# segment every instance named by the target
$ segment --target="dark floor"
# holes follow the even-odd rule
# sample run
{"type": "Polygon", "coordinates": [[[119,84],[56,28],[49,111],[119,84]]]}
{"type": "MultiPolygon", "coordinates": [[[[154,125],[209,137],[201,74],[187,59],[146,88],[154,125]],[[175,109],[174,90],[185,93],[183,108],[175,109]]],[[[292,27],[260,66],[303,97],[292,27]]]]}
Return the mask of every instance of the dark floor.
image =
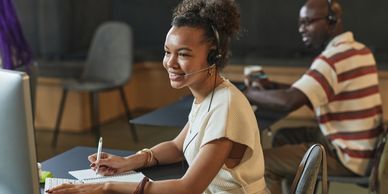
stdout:
{"type": "MultiPolygon", "coordinates": [[[[104,148],[122,149],[136,151],[145,148],[149,148],[158,143],[174,138],[179,133],[180,129],[172,128],[167,128],[144,126],[136,126],[139,139],[138,143],[133,142],[127,118],[122,118],[103,125],[101,129],[101,135],[104,139],[104,148]]],[[[37,143],[38,161],[43,161],[72,148],[76,146],[89,146],[96,147],[95,138],[92,133],[60,133],[58,140],[58,146],[55,148],[51,147],[52,131],[42,130],[36,129],[36,135],[37,143]]],[[[330,186],[330,193],[341,193],[364,194],[368,193],[366,189],[354,185],[333,183],[330,186]]],[[[301,124],[301,122],[306,125],[306,121],[300,121],[286,120],[278,123],[273,126],[273,130],[286,126],[297,126],[301,124]]],[[[268,133],[263,133],[262,142],[264,148],[268,147],[270,144],[268,133]]]]}

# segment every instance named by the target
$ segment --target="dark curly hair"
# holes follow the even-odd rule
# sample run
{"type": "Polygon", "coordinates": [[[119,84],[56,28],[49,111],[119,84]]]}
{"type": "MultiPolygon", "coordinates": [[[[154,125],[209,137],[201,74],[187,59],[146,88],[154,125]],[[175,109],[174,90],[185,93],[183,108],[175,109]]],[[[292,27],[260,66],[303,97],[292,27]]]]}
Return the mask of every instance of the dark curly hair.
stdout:
{"type": "Polygon", "coordinates": [[[218,68],[223,68],[227,62],[230,53],[229,53],[228,49],[231,39],[237,35],[240,29],[240,15],[239,10],[234,0],[184,0],[174,9],[173,17],[171,25],[179,27],[185,26],[196,27],[204,29],[207,41],[216,47],[221,57],[217,65],[218,68]],[[217,32],[219,35],[219,45],[217,45],[216,34],[217,32]],[[215,27],[215,30],[211,29],[215,27]]]}

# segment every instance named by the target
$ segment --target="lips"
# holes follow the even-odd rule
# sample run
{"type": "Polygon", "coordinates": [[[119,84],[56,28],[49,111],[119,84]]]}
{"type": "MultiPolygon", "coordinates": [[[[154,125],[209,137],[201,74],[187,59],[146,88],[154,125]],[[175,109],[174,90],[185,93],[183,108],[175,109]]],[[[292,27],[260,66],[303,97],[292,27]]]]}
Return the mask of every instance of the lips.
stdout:
{"type": "Polygon", "coordinates": [[[310,36],[306,35],[308,34],[303,34],[301,35],[302,37],[302,41],[305,43],[309,43],[311,39],[310,36]]]}
{"type": "Polygon", "coordinates": [[[169,76],[169,79],[172,81],[178,81],[184,79],[184,75],[186,74],[182,73],[168,72],[169,76]]]}

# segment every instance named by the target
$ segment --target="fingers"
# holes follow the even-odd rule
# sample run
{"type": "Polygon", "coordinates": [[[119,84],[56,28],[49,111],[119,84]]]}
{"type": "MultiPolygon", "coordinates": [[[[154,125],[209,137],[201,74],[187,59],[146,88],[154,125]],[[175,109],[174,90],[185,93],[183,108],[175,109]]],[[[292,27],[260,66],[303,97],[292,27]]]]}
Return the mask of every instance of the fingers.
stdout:
{"type": "Polygon", "coordinates": [[[50,193],[67,193],[69,190],[70,189],[75,187],[75,185],[71,183],[64,183],[66,184],[62,184],[58,186],[57,186],[45,191],[45,192],[50,193]]]}
{"type": "MultiPolygon", "coordinates": [[[[106,165],[100,165],[98,169],[98,172],[96,173],[103,175],[112,175],[116,173],[117,173],[117,169],[110,167],[106,165]]],[[[94,163],[93,162],[90,166],[92,170],[97,171],[97,168],[98,164],[94,163]]]]}
{"type": "Polygon", "coordinates": [[[101,153],[101,157],[99,161],[97,161],[97,154],[93,154],[89,156],[88,157],[89,162],[91,163],[90,166],[92,168],[93,168],[97,165],[103,165],[105,164],[101,164],[101,161],[109,158],[110,156],[111,155],[103,152],[101,153]]]}
{"type": "MultiPolygon", "coordinates": [[[[117,173],[117,169],[113,168],[103,165],[101,166],[100,166],[97,173],[105,176],[107,175],[108,176],[113,175],[117,173]]],[[[96,166],[94,170],[96,171],[97,170],[96,166]]]]}
{"type": "MultiPolygon", "coordinates": [[[[97,153],[91,155],[90,156],[89,154],[88,159],[91,163],[97,160],[97,153]]],[[[107,158],[111,155],[110,154],[103,152],[101,152],[101,159],[107,158]]]]}
{"type": "Polygon", "coordinates": [[[97,158],[97,155],[95,154],[91,154],[93,155],[89,155],[88,158],[89,162],[93,163],[97,158]]]}

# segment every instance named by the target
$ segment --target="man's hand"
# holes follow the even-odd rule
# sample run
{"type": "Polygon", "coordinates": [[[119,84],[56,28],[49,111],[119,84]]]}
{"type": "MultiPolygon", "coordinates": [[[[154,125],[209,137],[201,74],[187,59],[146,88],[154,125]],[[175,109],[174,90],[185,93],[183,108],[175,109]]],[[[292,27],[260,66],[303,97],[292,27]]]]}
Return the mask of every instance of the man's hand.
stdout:
{"type": "Polygon", "coordinates": [[[267,75],[264,71],[259,71],[261,72],[253,72],[244,77],[246,78],[245,79],[244,82],[247,88],[250,88],[260,90],[276,89],[276,83],[270,81],[267,75]]]}

